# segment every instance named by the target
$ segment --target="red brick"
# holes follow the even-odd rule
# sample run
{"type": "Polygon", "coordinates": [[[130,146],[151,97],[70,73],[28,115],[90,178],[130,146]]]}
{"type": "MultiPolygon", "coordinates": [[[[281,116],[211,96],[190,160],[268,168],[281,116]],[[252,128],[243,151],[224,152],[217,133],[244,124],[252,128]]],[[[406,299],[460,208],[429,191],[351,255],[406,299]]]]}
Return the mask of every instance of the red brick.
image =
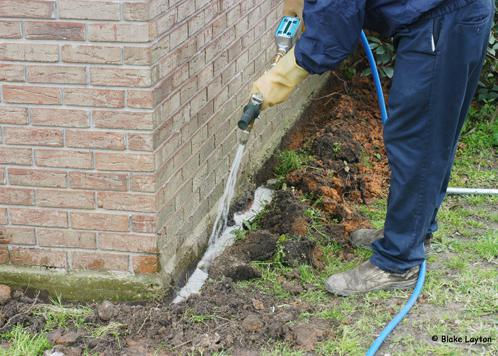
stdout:
{"type": "Polygon", "coordinates": [[[89,126],[88,112],[83,110],[57,109],[31,108],[31,121],[32,125],[48,126],[67,127],[80,127],[84,128],[89,126]]]}
{"type": "Polygon", "coordinates": [[[124,63],[134,65],[148,65],[152,64],[152,51],[150,47],[124,47],[124,63]]]}
{"type": "Polygon", "coordinates": [[[15,208],[11,207],[13,208],[9,208],[11,224],[16,225],[41,226],[51,227],[67,227],[67,213],[63,211],[57,210],[53,210],[37,208],[15,208]]]}
{"type": "MultiPolygon", "coordinates": [[[[177,19],[177,13],[176,8],[173,7],[165,12],[163,11],[160,16],[156,17],[152,23],[156,36],[160,37],[162,35],[171,30],[177,19]]],[[[168,44],[169,42],[168,36],[164,36],[167,40],[168,44]]]]}
{"type": "Polygon", "coordinates": [[[91,70],[91,83],[94,85],[103,85],[105,86],[111,84],[114,86],[139,87],[147,87],[152,85],[152,75],[150,69],[121,68],[92,67],[91,70]]]}
{"type": "Polygon", "coordinates": [[[156,104],[155,94],[153,90],[128,90],[127,105],[129,107],[134,108],[153,109],[156,104]]]}
{"type": "Polygon", "coordinates": [[[0,17],[13,17],[36,18],[55,18],[55,1],[39,0],[2,0],[0,3],[0,17]]]}
{"type": "Polygon", "coordinates": [[[0,164],[7,164],[28,165],[32,165],[32,149],[17,148],[9,147],[0,147],[0,164]]]}
{"type": "Polygon", "coordinates": [[[160,62],[161,71],[162,77],[164,77],[171,72],[164,71],[166,68],[171,70],[178,65],[179,61],[176,51],[172,53],[170,52],[169,41],[169,36],[164,36],[162,39],[152,45],[151,50],[151,57],[153,63],[160,62]]]}
{"type": "Polygon", "coordinates": [[[0,208],[0,225],[4,225],[7,224],[7,209],[5,208],[0,208]]]}
{"type": "Polygon", "coordinates": [[[66,144],[68,147],[85,148],[95,148],[115,150],[125,150],[125,140],[123,134],[114,132],[98,131],[74,130],[66,130],[66,144]]]}
{"type": "Polygon", "coordinates": [[[62,131],[57,129],[24,127],[4,127],[4,139],[6,144],[38,146],[63,146],[63,140],[62,131]]]}
{"type": "Polygon", "coordinates": [[[37,21],[31,21],[29,22],[25,22],[25,35],[27,39],[44,40],[66,40],[81,41],[85,39],[85,25],[81,23],[71,22],[63,22],[59,21],[55,22],[37,21]]]}
{"type": "Polygon", "coordinates": [[[66,0],[60,0],[59,5],[59,14],[61,18],[80,19],[105,20],[120,20],[120,3],[110,1],[106,2],[102,1],[66,0]]]}
{"type": "Polygon", "coordinates": [[[0,107],[0,124],[15,124],[20,125],[27,124],[28,114],[27,109],[22,108],[10,107],[0,107]]]}
{"type": "Polygon", "coordinates": [[[62,59],[64,62],[75,63],[83,63],[106,64],[121,64],[121,48],[117,47],[88,45],[62,45],[62,59]]]}
{"type": "Polygon", "coordinates": [[[20,22],[8,21],[0,21],[0,38],[15,39],[19,39],[22,37],[21,30],[20,22]]]}
{"type": "Polygon", "coordinates": [[[159,260],[157,256],[132,256],[132,266],[134,273],[139,274],[146,274],[155,273],[159,271],[159,260]]]}
{"type": "Polygon", "coordinates": [[[137,151],[153,151],[154,147],[153,146],[153,138],[152,134],[128,134],[128,147],[130,150],[137,151]]]}
{"type": "Polygon", "coordinates": [[[38,104],[52,105],[55,104],[61,104],[61,93],[59,88],[47,87],[21,86],[5,85],[3,87],[3,97],[6,102],[15,103],[38,104]]]}
{"type": "Polygon", "coordinates": [[[32,189],[13,188],[7,187],[0,187],[0,204],[13,205],[33,205],[33,201],[34,195],[32,189]]]}
{"type": "Polygon", "coordinates": [[[145,2],[137,3],[132,2],[130,3],[123,3],[123,16],[125,20],[132,21],[145,21],[151,18],[149,10],[149,1],[143,1],[145,2]]]}
{"type": "Polygon", "coordinates": [[[23,65],[17,64],[4,64],[0,63],[0,81],[18,82],[22,82],[25,80],[24,67],[23,65]]]}
{"type": "Polygon", "coordinates": [[[66,268],[66,253],[62,251],[49,250],[45,249],[31,248],[15,248],[10,251],[10,263],[17,265],[44,266],[49,267],[66,268]]]}
{"type": "Polygon", "coordinates": [[[35,232],[35,228],[13,227],[2,227],[0,230],[0,236],[6,240],[7,240],[9,244],[22,245],[35,245],[36,243],[35,232]]]}
{"type": "Polygon", "coordinates": [[[154,169],[154,160],[152,154],[135,154],[127,153],[95,152],[96,166],[97,170],[115,170],[122,171],[145,172],[152,172],[154,169]]]}
{"type": "Polygon", "coordinates": [[[87,189],[98,190],[102,190],[123,191],[127,190],[127,174],[94,173],[88,172],[69,172],[69,186],[72,188],[87,189]]]}
{"type": "Polygon", "coordinates": [[[157,239],[155,234],[147,235],[132,234],[112,233],[99,233],[98,243],[99,249],[129,252],[138,252],[153,253],[157,252],[157,239]]]}
{"type": "Polygon", "coordinates": [[[150,212],[155,212],[155,198],[153,195],[149,195],[132,193],[106,192],[98,192],[98,207],[109,210],[123,210],[127,211],[150,212]]]}
{"type": "Polygon", "coordinates": [[[67,230],[49,229],[39,228],[37,230],[38,242],[41,247],[70,247],[77,248],[96,249],[96,233],[92,232],[84,231],[67,230]]]}
{"type": "Polygon", "coordinates": [[[7,43],[0,43],[0,60],[7,61],[23,61],[46,62],[56,62],[59,58],[57,45],[38,44],[28,43],[16,43],[11,42],[7,43]]]}
{"type": "Polygon", "coordinates": [[[71,212],[71,221],[72,227],[76,229],[89,230],[114,231],[128,231],[128,215],[122,215],[102,213],[89,213],[71,212]]]}
{"type": "Polygon", "coordinates": [[[137,130],[150,130],[154,128],[153,113],[149,112],[134,112],[112,111],[93,111],[93,120],[95,127],[100,128],[118,129],[137,130]]]}
{"type": "Polygon", "coordinates": [[[149,23],[99,23],[97,24],[88,24],[88,40],[94,42],[133,42],[140,43],[152,41],[152,36],[149,30],[149,23]]]}
{"type": "Polygon", "coordinates": [[[189,18],[188,23],[188,30],[189,36],[191,36],[204,27],[205,23],[205,19],[204,14],[203,12],[200,12],[189,18]]]}
{"type": "Polygon", "coordinates": [[[36,165],[41,166],[49,167],[68,168],[79,168],[88,169],[92,168],[92,153],[87,151],[79,151],[57,150],[46,150],[40,149],[35,151],[35,157],[36,165]]]}
{"type": "Polygon", "coordinates": [[[124,106],[124,91],[116,90],[81,88],[64,88],[64,104],[69,105],[81,106],[102,107],[119,108],[124,106]]]}
{"type": "Polygon", "coordinates": [[[0,246],[0,264],[5,264],[9,263],[10,258],[9,253],[7,246],[0,246]]]}
{"type": "Polygon", "coordinates": [[[67,190],[43,189],[38,189],[36,192],[36,205],[44,207],[67,208],[92,209],[96,207],[94,193],[81,191],[67,190]]]}
{"type": "Polygon", "coordinates": [[[50,187],[59,188],[66,187],[66,172],[45,170],[38,169],[24,168],[15,168],[9,167],[8,170],[9,182],[13,185],[29,186],[42,187],[50,187]]]}
{"type": "Polygon", "coordinates": [[[183,23],[183,24],[177,27],[171,32],[170,37],[170,48],[172,49],[183,43],[187,40],[188,36],[188,25],[187,23],[183,23]]]}
{"type": "Polygon", "coordinates": [[[72,252],[72,269],[77,270],[85,270],[108,271],[128,271],[128,255],[121,254],[101,253],[97,252],[93,253],[77,252],[72,252]]]}
{"type": "Polygon", "coordinates": [[[130,184],[130,188],[132,191],[143,192],[155,192],[155,181],[156,183],[155,175],[132,175],[131,178],[130,184]]]}
{"type": "Polygon", "coordinates": [[[131,217],[131,221],[132,231],[136,232],[145,233],[155,233],[156,231],[156,217],[151,215],[134,215],[131,217]]]}
{"type": "Polygon", "coordinates": [[[59,66],[49,65],[47,66],[38,65],[34,66],[28,66],[27,71],[28,81],[38,83],[51,83],[74,84],[86,84],[86,71],[84,67],[66,66],[59,66]]]}

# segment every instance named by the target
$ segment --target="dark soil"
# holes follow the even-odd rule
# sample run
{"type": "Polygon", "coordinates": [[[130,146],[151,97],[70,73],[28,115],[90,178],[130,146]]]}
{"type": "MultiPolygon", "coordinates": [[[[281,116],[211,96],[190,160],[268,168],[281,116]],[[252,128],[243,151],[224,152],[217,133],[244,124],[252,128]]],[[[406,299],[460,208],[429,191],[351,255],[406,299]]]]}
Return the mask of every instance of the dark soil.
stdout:
{"type": "MultiPolygon", "coordinates": [[[[355,78],[347,83],[335,75],[321,92],[296,126],[284,139],[280,148],[305,150],[312,158],[304,167],[290,173],[284,178],[288,189],[276,191],[274,199],[257,222],[258,230],[249,232],[215,260],[210,272],[211,277],[199,295],[175,306],[164,302],[140,304],[118,303],[90,304],[95,313],[85,321],[85,327],[78,330],[75,325],[55,330],[48,337],[64,353],[79,355],[86,349],[90,354],[97,353],[104,355],[147,355],[157,351],[156,355],[199,354],[225,350],[233,355],[252,355],[263,349],[271,349],[276,341],[310,352],[318,342],[330,336],[334,329],[333,321],[313,318],[301,322],[298,318],[302,313],[315,311],[315,306],[299,298],[300,293],[315,287],[303,284],[296,269],[281,283],[283,288],[296,298],[283,301],[276,296],[254,288],[245,288],[235,282],[261,277],[261,273],[254,266],[254,261],[273,261],[278,258],[280,263],[293,269],[305,263],[319,269],[324,268],[322,247],[332,242],[344,247],[339,258],[348,259],[351,249],[348,239],[349,232],[358,227],[367,225],[366,220],[355,211],[355,205],[367,202],[383,193],[388,179],[387,162],[376,157],[384,156],[382,141],[382,129],[372,86],[369,78],[355,78]],[[311,206],[320,210],[322,219],[318,229],[306,213],[311,206]],[[100,326],[112,327],[113,332],[98,336],[90,331],[100,326]]],[[[34,307],[39,301],[17,290],[14,297],[0,309],[0,332],[8,331],[16,324],[24,325],[33,333],[41,332],[46,324],[45,317],[34,312],[34,307]]],[[[274,156],[257,176],[258,184],[271,178],[276,160],[274,156]]],[[[249,202],[249,194],[241,202],[241,207],[249,202]]]]}

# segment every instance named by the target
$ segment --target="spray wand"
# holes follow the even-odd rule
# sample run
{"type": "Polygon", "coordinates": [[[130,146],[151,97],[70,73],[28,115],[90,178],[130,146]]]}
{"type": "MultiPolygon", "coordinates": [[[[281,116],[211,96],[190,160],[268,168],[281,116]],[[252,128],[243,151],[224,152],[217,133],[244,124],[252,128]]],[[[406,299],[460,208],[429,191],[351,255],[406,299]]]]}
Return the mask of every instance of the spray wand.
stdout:
{"type": "MultiPolygon", "coordinates": [[[[301,20],[298,17],[284,16],[280,22],[275,33],[275,40],[277,48],[277,54],[273,57],[272,66],[274,66],[294,45],[302,30],[301,20]]],[[[247,133],[243,136],[243,140],[247,142],[248,134],[252,129],[254,122],[259,116],[264,99],[261,93],[254,93],[251,97],[248,104],[244,107],[242,116],[238,123],[238,127],[247,133]]]]}

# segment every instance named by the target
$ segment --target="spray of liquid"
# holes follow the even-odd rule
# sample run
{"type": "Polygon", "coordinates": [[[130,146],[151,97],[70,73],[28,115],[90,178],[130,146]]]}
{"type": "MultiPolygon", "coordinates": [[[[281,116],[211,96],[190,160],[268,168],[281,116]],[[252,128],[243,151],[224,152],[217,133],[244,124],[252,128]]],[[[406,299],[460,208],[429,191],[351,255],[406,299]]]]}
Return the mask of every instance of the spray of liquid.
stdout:
{"type": "Polygon", "coordinates": [[[245,144],[241,143],[238,147],[226,184],[224,193],[221,200],[208,244],[208,248],[184,286],[177,294],[173,301],[174,304],[179,303],[187,299],[191,295],[200,291],[203,285],[208,278],[209,267],[216,257],[220,255],[227,247],[232,245],[234,241],[234,237],[233,232],[242,227],[243,222],[252,219],[263,207],[267,202],[271,201],[272,193],[271,189],[260,187],[256,189],[253,203],[249,211],[234,214],[235,225],[227,227],[229,207],[235,191],[237,176],[245,148],[245,144]]]}
{"type": "Polygon", "coordinates": [[[217,216],[209,239],[208,245],[214,244],[223,231],[226,229],[228,220],[228,215],[231,201],[234,195],[238,172],[244,152],[245,148],[245,144],[239,144],[232,165],[226,184],[224,192],[222,199],[218,208],[217,216]]]}

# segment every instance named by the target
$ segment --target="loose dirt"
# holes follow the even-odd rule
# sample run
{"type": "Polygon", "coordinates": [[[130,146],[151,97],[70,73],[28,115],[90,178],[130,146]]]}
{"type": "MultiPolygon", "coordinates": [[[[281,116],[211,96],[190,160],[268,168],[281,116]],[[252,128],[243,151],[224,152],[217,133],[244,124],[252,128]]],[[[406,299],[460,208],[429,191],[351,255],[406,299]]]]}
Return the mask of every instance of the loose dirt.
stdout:
{"type": "MultiPolygon", "coordinates": [[[[311,158],[304,166],[287,174],[282,180],[286,189],[276,191],[274,199],[247,233],[214,262],[209,280],[202,290],[202,294],[177,305],[170,305],[166,302],[141,304],[113,303],[108,302],[89,305],[92,311],[81,326],[71,324],[57,328],[49,334],[49,339],[56,345],[56,349],[67,354],[98,353],[105,355],[162,355],[225,351],[233,355],[257,355],[259,350],[270,349],[277,342],[311,352],[316,344],[334,333],[334,320],[311,317],[304,321],[298,318],[304,313],[314,313],[316,306],[299,298],[299,293],[315,288],[302,282],[298,272],[299,266],[305,264],[317,269],[323,269],[324,246],[333,243],[342,246],[340,258],[346,260],[350,257],[349,232],[358,227],[368,225],[363,217],[354,210],[356,205],[367,202],[384,194],[388,178],[388,170],[382,142],[382,127],[370,78],[355,78],[347,82],[334,75],[297,124],[284,139],[279,149],[302,150],[311,158]],[[245,288],[237,282],[261,277],[261,273],[254,265],[254,261],[276,263],[292,268],[280,285],[292,296],[286,300],[254,288],[245,288]],[[309,214],[311,208],[320,211],[320,225],[316,224],[309,214]]],[[[27,326],[32,333],[39,333],[47,326],[47,318],[34,310],[40,301],[20,291],[14,291],[14,297],[1,308],[0,321],[0,332],[8,331],[16,324],[27,326]]],[[[273,177],[273,166],[277,160],[274,156],[256,177],[260,183],[273,177]]]]}

